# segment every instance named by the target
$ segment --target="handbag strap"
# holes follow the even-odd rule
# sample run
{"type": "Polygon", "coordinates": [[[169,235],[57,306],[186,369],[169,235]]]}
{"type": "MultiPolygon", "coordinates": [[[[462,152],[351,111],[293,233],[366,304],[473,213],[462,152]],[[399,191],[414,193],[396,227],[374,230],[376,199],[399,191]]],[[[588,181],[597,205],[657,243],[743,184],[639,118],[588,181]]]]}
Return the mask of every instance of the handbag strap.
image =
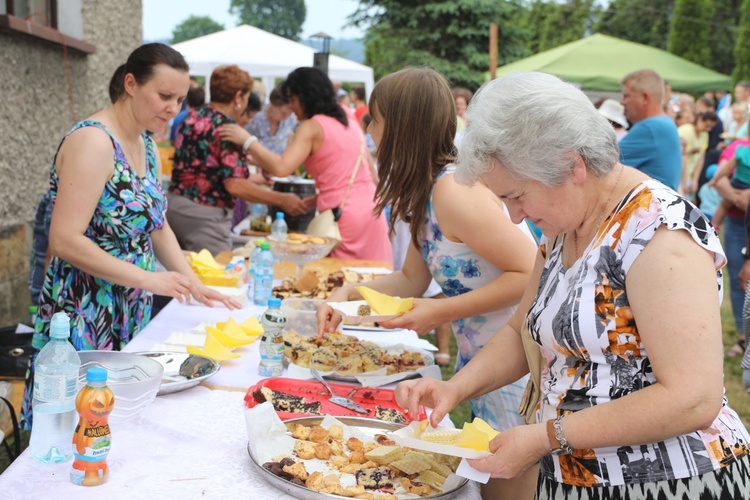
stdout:
{"type": "Polygon", "coordinates": [[[12,454],[6,440],[3,440],[11,462],[15,460],[21,453],[21,439],[20,432],[17,419],[13,405],[6,399],[0,396],[0,399],[5,403],[9,410],[13,427],[14,449],[14,453],[12,454]]]}
{"type": "Polygon", "coordinates": [[[361,164],[364,157],[365,145],[364,137],[358,125],[357,126],[360,138],[360,149],[357,161],[354,169],[348,183],[341,203],[339,206],[340,209],[343,209],[351,188],[353,184],[361,164]]]}

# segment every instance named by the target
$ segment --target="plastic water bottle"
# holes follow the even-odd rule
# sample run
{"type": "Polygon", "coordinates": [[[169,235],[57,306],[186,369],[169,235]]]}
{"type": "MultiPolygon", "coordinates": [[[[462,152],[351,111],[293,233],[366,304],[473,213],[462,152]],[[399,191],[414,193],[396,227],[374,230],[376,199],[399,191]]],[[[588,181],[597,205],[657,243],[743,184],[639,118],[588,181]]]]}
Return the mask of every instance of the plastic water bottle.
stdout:
{"type": "Polygon", "coordinates": [[[271,235],[275,240],[280,241],[287,241],[288,226],[284,218],[284,213],[279,211],[280,212],[276,212],[276,218],[272,225],[271,235]]]}
{"type": "Polygon", "coordinates": [[[268,301],[268,308],[263,314],[261,318],[261,324],[263,327],[263,334],[260,347],[260,354],[261,360],[259,366],[259,375],[266,377],[281,376],[283,369],[282,361],[284,350],[284,343],[282,333],[286,322],[286,318],[280,308],[281,304],[281,299],[271,297],[268,301]]]}
{"type": "Polygon", "coordinates": [[[256,259],[253,298],[254,305],[259,305],[266,306],[272,295],[274,258],[270,250],[270,245],[266,242],[261,243],[261,250],[256,259]]]}
{"type": "Polygon", "coordinates": [[[261,239],[257,239],[254,243],[255,246],[249,256],[248,273],[248,281],[247,296],[248,300],[253,301],[254,299],[254,288],[255,276],[256,264],[258,256],[261,250],[261,244],[265,241],[261,239]]]}
{"type": "Polygon", "coordinates": [[[86,384],[77,395],[75,405],[79,415],[79,419],[72,441],[74,448],[75,459],[70,470],[70,479],[75,485],[94,486],[106,482],[108,478],[108,466],[106,459],[111,448],[111,435],[108,419],[115,402],[115,397],[111,390],[106,384],[108,374],[106,369],[99,367],[92,367],[87,370],[86,384]]]}
{"type": "Polygon", "coordinates": [[[64,312],[57,312],[52,318],[50,328],[50,341],[45,345],[36,358],[32,401],[33,419],[30,441],[31,454],[36,459],[44,463],[57,463],[69,460],[72,456],[72,438],[76,422],[75,402],[79,372],[81,364],[80,358],[72,344],[68,341],[70,334],[70,320],[64,312]]]}

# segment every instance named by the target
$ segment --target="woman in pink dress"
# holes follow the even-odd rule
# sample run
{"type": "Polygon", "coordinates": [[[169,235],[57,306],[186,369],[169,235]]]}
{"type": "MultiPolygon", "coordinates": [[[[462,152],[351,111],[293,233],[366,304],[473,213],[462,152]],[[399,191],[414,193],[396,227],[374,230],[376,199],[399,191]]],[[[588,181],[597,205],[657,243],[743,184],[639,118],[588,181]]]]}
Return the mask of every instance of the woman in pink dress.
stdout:
{"type": "Polygon", "coordinates": [[[281,155],[274,154],[259,143],[256,137],[239,127],[226,125],[220,130],[224,140],[242,144],[260,166],[273,175],[283,177],[292,174],[302,163],[315,180],[318,189],[317,208],[319,212],[338,207],[342,210],[339,226],[343,242],[331,254],[336,258],[393,261],[385,216],[373,214],[375,207],[375,185],[370,169],[369,158],[361,129],[357,123],[350,123],[344,111],[337,103],[332,83],[324,73],[315,68],[303,67],[292,71],[281,85],[281,92],[290,99],[290,107],[301,122],[291,143],[281,155]],[[356,176],[344,201],[346,190],[356,167],[356,176]]]}

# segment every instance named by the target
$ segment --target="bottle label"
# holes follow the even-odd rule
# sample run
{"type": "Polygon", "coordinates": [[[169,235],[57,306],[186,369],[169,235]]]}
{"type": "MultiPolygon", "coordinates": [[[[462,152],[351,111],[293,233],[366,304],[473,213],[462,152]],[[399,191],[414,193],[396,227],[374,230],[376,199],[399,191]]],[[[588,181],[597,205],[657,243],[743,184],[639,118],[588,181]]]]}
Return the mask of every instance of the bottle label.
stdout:
{"type": "Polygon", "coordinates": [[[62,374],[55,374],[53,375],[36,372],[34,375],[34,399],[44,402],[54,402],[70,398],[74,398],[77,392],[77,378],[74,374],[69,376],[62,374]]]}
{"type": "Polygon", "coordinates": [[[261,357],[269,360],[280,361],[282,360],[285,347],[283,340],[279,335],[279,337],[272,339],[263,338],[262,343],[260,347],[261,351],[261,357]]]}

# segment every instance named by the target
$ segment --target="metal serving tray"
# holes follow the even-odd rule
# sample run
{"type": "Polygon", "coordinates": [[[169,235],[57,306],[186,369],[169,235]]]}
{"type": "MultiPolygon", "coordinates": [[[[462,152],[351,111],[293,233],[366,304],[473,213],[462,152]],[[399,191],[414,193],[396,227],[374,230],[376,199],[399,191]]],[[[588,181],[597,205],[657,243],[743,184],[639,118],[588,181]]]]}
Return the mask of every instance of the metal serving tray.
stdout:
{"type": "MultiPolygon", "coordinates": [[[[346,499],[347,497],[319,492],[290,482],[275,475],[263,468],[261,463],[255,458],[249,445],[247,449],[254,467],[265,481],[283,492],[303,500],[315,500],[346,499]]],[[[367,418],[351,417],[335,417],[344,425],[356,428],[363,433],[369,436],[397,430],[404,426],[367,418]]],[[[421,498],[437,500],[446,500],[454,498],[468,485],[468,479],[463,479],[458,487],[452,490],[435,495],[424,497],[420,497],[416,495],[399,495],[399,498],[421,498]]],[[[318,425],[322,422],[324,417],[303,417],[284,421],[289,429],[296,424],[308,426],[318,425]]],[[[285,450],[279,450],[279,454],[283,454],[285,450]]],[[[290,455],[293,450],[287,450],[290,455]]]]}

